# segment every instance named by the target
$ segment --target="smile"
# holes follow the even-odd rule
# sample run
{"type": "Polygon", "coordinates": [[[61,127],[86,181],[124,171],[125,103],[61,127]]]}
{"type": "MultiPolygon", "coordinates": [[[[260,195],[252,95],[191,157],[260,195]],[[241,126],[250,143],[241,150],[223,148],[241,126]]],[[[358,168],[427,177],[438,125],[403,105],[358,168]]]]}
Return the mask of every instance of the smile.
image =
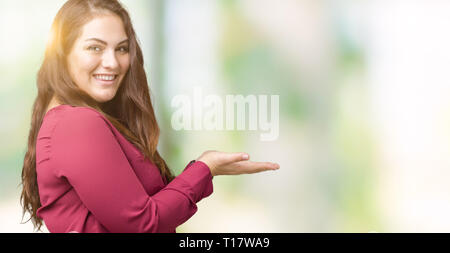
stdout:
{"type": "Polygon", "coordinates": [[[100,75],[94,74],[94,78],[101,81],[114,81],[117,77],[117,75],[106,75],[102,74],[100,75]]]}

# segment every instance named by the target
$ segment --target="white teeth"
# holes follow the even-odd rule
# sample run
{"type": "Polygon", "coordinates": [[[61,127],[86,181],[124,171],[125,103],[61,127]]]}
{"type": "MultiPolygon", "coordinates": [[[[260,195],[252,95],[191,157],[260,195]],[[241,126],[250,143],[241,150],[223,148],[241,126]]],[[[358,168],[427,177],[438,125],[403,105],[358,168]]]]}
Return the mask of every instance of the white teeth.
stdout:
{"type": "Polygon", "coordinates": [[[96,78],[102,80],[107,81],[111,81],[115,79],[117,77],[114,75],[95,75],[96,78]]]}

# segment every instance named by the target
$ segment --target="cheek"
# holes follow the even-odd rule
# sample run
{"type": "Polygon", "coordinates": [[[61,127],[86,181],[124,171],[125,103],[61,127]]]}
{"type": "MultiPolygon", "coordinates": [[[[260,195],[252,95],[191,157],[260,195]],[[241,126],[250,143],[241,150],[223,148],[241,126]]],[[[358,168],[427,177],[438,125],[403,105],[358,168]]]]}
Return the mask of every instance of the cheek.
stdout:
{"type": "Polygon", "coordinates": [[[82,73],[89,76],[92,74],[99,64],[99,59],[95,58],[97,57],[87,56],[84,56],[80,57],[80,71],[84,72],[82,73]]]}
{"type": "Polygon", "coordinates": [[[89,78],[92,73],[96,68],[98,64],[98,60],[94,57],[86,55],[80,54],[74,56],[70,58],[71,71],[74,75],[74,77],[80,79],[84,79],[89,78]]]}
{"type": "Polygon", "coordinates": [[[121,69],[123,73],[123,74],[127,74],[126,73],[128,70],[130,66],[130,57],[128,56],[124,56],[120,58],[120,61],[121,69]]]}

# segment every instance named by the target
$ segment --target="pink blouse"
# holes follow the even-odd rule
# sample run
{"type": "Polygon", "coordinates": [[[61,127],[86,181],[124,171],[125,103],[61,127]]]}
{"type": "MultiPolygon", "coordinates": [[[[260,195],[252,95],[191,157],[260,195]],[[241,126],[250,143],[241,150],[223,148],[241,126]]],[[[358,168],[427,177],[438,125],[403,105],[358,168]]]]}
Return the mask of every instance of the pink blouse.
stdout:
{"type": "Polygon", "coordinates": [[[69,232],[74,231],[92,233],[135,233],[148,232],[173,233],[177,227],[194,215],[197,210],[196,203],[212,194],[213,189],[211,172],[207,165],[201,161],[192,162],[171,182],[167,184],[154,164],[143,157],[142,153],[133,145],[102,115],[92,108],[61,105],[48,111],[39,130],[36,146],[36,167],[41,206],[37,211],[37,216],[43,219],[50,232],[69,232]]]}

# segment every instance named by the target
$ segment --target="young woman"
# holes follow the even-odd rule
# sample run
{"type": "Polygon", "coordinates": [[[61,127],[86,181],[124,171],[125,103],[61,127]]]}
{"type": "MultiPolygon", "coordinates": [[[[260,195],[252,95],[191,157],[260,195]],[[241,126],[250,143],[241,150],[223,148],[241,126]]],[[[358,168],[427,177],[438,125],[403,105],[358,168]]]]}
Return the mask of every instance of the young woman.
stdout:
{"type": "Polygon", "coordinates": [[[34,104],[27,152],[25,156],[22,174],[23,189],[21,199],[25,212],[29,212],[34,226],[39,230],[44,220],[49,232],[175,232],[176,227],[188,220],[197,210],[196,203],[213,192],[212,180],[214,176],[245,174],[278,169],[279,165],[267,162],[252,162],[246,153],[226,153],[206,150],[199,158],[190,162],[181,174],[175,177],[157,150],[159,130],[150,98],[147,80],[143,65],[143,56],[127,11],[115,0],[68,0],[57,14],[52,26],[52,36],[46,49],[45,57],[37,78],[38,94],[34,104]]]}

